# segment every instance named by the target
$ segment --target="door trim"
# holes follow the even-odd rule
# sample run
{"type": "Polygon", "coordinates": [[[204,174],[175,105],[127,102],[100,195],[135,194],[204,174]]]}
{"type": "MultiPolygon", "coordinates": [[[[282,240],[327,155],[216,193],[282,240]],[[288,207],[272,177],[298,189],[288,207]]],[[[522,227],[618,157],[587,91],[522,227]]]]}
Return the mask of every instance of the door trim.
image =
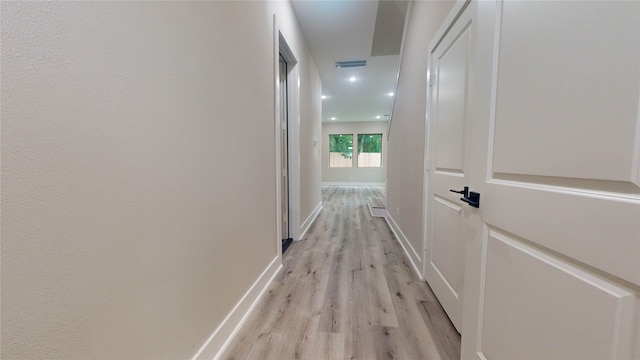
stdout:
{"type": "Polygon", "coordinates": [[[287,131],[288,137],[288,148],[289,202],[289,236],[295,240],[300,240],[300,135],[300,67],[297,60],[281,32],[279,32],[279,55],[282,55],[287,63],[288,69],[287,81],[288,87],[287,95],[288,117],[287,131]]]}
{"type": "Polygon", "coordinates": [[[275,12],[273,18],[273,63],[274,85],[274,128],[275,134],[274,145],[275,149],[276,221],[277,226],[276,235],[276,249],[278,256],[282,258],[282,235],[281,226],[282,220],[281,195],[281,135],[279,81],[279,57],[281,53],[290,68],[287,81],[294,86],[288,86],[288,106],[289,126],[288,130],[289,142],[288,146],[289,158],[289,212],[290,216],[289,225],[290,236],[295,240],[299,240],[300,230],[300,186],[299,133],[300,129],[299,122],[300,117],[299,104],[300,100],[299,89],[300,74],[298,61],[295,56],[281,30],[275,12]]]}

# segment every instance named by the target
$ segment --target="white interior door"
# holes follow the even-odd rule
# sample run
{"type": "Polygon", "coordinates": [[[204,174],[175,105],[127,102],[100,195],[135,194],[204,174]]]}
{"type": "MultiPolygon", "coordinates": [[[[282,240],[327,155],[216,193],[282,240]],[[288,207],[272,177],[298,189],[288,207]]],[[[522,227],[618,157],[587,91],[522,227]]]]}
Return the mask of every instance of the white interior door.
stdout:
{"type": "Polygon", "coordinates": [[[463,358],[514,359],[640,359],[640,28],[640,1],[478,1],[475,18],[476,46],[474,86],[471,188],[481,193],[480,210],[468,221],[480,224],[481,231],[468,239],[462,346],[463,358]]]}
{"type": "Polygon", "coordinates": [[[468,84],[471,60],[472,30],[470,13],[465,10],[446,34],[436,40],[430,48],[429,94],[431,107],[428,118],[429,154],[427,201],[427,250],[425,256],[425,277],[456,328],[460,331],[462,316],[463,290],[466,239],[468,230],[466,218],[473,209],[465,204],[461,199],[464,195],[450,190],[462,192],[469,184],[469,142],[470,136],[468,84]]]}

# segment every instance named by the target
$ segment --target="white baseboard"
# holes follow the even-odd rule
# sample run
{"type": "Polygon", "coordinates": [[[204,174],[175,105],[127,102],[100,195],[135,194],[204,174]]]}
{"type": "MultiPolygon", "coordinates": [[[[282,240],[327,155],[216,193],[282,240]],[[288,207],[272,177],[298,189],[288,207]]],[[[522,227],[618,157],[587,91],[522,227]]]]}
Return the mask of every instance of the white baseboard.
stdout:
{"type": "Polygon", "coordinates": [[[398,240],[405,253],[409,259],[412,266],[419,279],[424,281],[424,279],[419,268],[416,264],[421,264],[420,257],[406,237],[401,230],[389,212],[387,210],[386,214],[385,219],[398,240]]]}
{"type": "Polygon", "coordinates": [[[321,186],[384,186],[387,184],[384,182],[321,182],[321,186]]]}
{"type": "Polygon", "coordinates": [[[323,207],[321,201],[320,201],[312,212],[303,223],[300,228],[300,238],[295,240],[302,240],[304,237],[306,233],[319,214],[323,207]]]}
{"type": "Polygon", "coordinates": [[[275,277],[283,268],[279,256],[272,261],[249,289],[226,317],[193,357],[192,360],[215,360],[219,359],[248,317],[275,277]]]}

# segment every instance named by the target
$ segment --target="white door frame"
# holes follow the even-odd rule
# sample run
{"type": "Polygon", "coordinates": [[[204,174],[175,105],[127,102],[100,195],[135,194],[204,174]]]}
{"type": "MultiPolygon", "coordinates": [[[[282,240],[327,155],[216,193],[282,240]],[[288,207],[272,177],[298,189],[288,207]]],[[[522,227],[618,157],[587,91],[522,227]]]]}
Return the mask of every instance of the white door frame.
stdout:
{"type": "Polygon", "coordinates": [[[300,74],[298,62],[281,31],[278,24],[276,14],[273,14],[273,29],[274,49],[273,58],[274,86],[275,153],[276,159],[276,219],[277,227],[276,242],[278,257],[282,255],[282,235],[281,226],[282,222],[281,191],[281,133],[282,129],[280,121],[279,61],[281,53],[288,65],[288,139],[289,179],[289,228],[290,236],[295,240],[300,240],[300,150],[299,136],[300,126],[300,113],[299,109],[300,97],[300,74]]]}
{"type": "Polygon", "coordinates": [[[287,81],[288,87],[288,132],[288,141],[289,195],[289,210],[290,218],[289,222],[290,228],[290,236],[295,240],[300,240],[300,135],[300,67],[296,58],[285,40],[283,35],[279,32],[279,53],[285,58],[288,68],[288,77],[287,81]]]}

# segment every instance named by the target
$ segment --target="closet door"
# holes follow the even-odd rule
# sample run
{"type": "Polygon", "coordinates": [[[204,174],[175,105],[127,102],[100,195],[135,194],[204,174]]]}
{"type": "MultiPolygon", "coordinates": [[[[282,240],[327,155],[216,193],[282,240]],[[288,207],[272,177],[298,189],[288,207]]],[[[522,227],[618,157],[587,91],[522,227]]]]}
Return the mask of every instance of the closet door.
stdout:
{"type": "Polygon", "coordinates": [[[430,110],[428,115],[429,137],[429,161],[431,165],[428,174],[427,201],[427,246],[425,268],[425,277],[457,330],[461,329],[467,228],[467,218],[472,210],[461,200],[464,190],[469,184],[469,156],[470,125],[469,96],[468,89],[472,59],[471,48],[473,37],[470,9],[457,8],[452,11],[460,11],[460,17],[451,17],[452,23],[443,24],[442,29],[451,28],[447,32],[442,31],[442,37],[435,40],[430,52],[429,90],[430,110]]]}
{"type": "Polygon", "coordinates": [[[473,95],[471,189],[480,193],[480,207],[473,217],[481,231],[469,238],[465,278],[465,296],[462,345],[463,358],[510,359],[617,359],[640,358],[640,121],[639,113],[640,85],[640,1],[478,1],[476,5],[476,74],[473,95]]]}

